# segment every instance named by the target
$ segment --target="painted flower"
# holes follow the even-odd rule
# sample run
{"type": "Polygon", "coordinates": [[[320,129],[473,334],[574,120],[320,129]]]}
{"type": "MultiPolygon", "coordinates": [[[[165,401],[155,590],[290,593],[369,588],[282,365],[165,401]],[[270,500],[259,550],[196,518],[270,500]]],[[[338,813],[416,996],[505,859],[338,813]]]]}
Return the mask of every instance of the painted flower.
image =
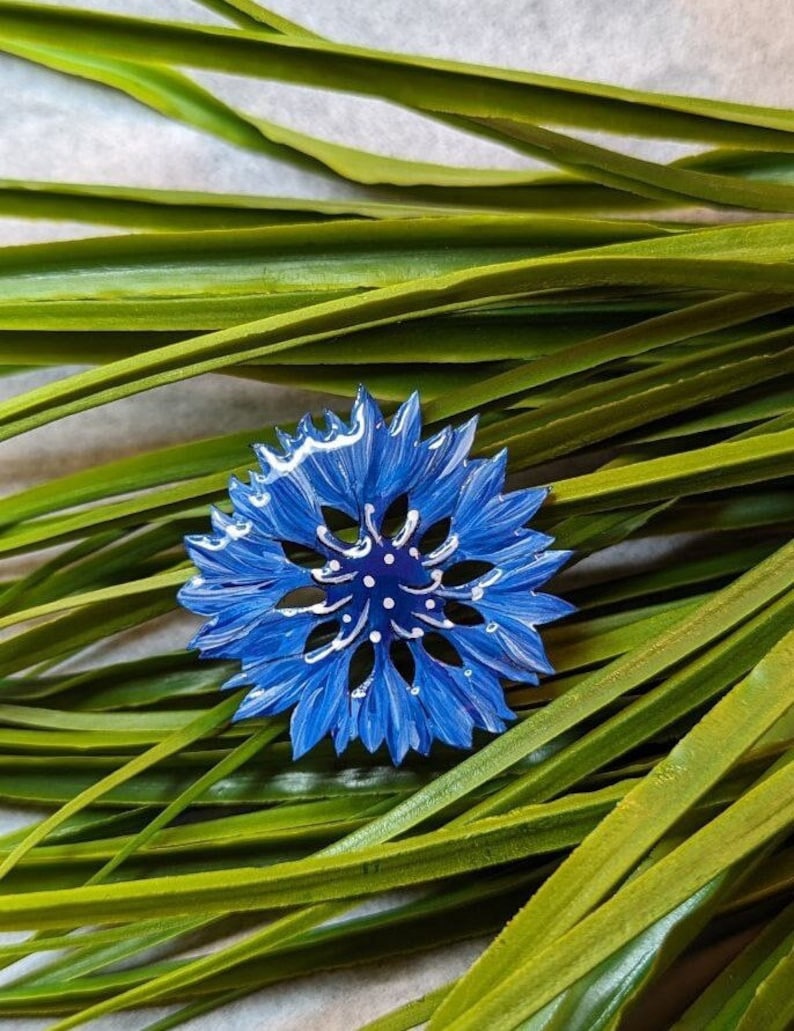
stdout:
{"type": "Polygon", "coordinates": [[[233,515],[212,511],[213,534],[186,538],[187,549],[199,572],[180,589],[179,600],[187,609],[209,618],[191,643],[204,657],[239,659],[242,670],[224,686],[250,686],[234,719],[272,715],[293,707],[290,732],[296,759],[329,734],[339,754],[356,738],[372,753],[385,742],[395,765],[412,749],[427,755],[434,738],[454,747],[470,748],[475,727],[498,734],[514,716],[505,701],[502,680],[538,684],[538,673],[553,673],[536,627],[572,612],[572,605],[537,590],[566,560],[571,552],[547,550],[553,539],[525,526],[547,495],[543,487],[503,494],[506,453],[487,459],[469,458],[477,419],[422,440],[418,395],[412,395],[387,424],[372,396],[360,389],[348,424],[329,411],[321,430],[306,415],[293,436],[280,434],[282,453],[263,445],[253,445],[262,471],[251,473],[248,484],[233,477],[230,486],[233,515]]]}

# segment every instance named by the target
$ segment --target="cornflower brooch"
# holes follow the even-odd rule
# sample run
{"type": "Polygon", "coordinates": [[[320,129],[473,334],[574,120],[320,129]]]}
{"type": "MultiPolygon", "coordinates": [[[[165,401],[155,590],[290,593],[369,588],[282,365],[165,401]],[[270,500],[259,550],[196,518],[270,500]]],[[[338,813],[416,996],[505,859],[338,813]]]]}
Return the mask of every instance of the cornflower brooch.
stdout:
{"type": "Polygon", "coordinates": [[[224,687],[250,686],[234,719],[274,715],[294,706],[290,729],[295,759],[330,733],[338,755],[356,738],[372,753],[385,742],[395,765],[412,749],[425,756],[436,738],[450,746],[470,749],[475,728],[499,734],[515,716],[506,704],[501,680],[538,684],[538,673],[553,673],[536,627],[574,611],[567,602],[537,590],[567,559],[571,552],[547,550],[554,539],[525,526],[547,495],[545,487],[503,493],[506,453],[487,459],[469,458],[477,418],[423,440],[418,394],[412,394],[387,424],[375,400],[361,387],[348,424],[330,411],[321,430],[305,415],[293,436],[279,432],[283,453],[259,444],[252,446],[263,471],[251,473],[249,484],[232,477],[229,490],[234,514],[212,510],[213,534],[186,537],[186,549],[199,571],[178,593],[182,606],[209,619],[190,643],[206,658],[237,658],[242,668],[224,687]]]}

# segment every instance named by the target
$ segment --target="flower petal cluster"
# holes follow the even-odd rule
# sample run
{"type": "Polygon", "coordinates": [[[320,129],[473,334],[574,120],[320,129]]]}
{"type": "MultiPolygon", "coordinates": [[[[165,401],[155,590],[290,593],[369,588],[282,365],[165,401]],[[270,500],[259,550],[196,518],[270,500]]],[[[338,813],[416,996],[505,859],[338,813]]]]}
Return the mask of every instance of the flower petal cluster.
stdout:
{"type": "Polygon", "coordinates": [[[208,619],[191,643],[206,658],[239,659],[242,670],[224,686],[250,688],[234,718],[268,716],[292,708],[291,736],[296,759],[329,734],[339,754],[356,738],[372,753],[385,743],[395,765],[411,750],[427,755],[434,738],[454,747],[470,748],[475,728],[499,734],[514,717],[505,701],[502,680],[538,684],[538,673],[552,673],[537,627],[574,611],[567,602],[537,590],[567,559],[571,552],[548,549],[553,539],[526,526],[546,496],[544,487],[504,493],[506,453],[487,459],[470,459],[476,419],[423,440],[418,394],[413,394],[387,423],[371,395],[360,389],[348,423],[327,411],[323,429],[304,416],[294,436],[280,434],[281,451],[262,445],[253,446],[261,467],[246,484],[233,477],[229,490],[234,513],[212,512],[213,534],[187,537],[186,547],[199,572],[182,587],[178,599],[188,609],[208,619]]]}

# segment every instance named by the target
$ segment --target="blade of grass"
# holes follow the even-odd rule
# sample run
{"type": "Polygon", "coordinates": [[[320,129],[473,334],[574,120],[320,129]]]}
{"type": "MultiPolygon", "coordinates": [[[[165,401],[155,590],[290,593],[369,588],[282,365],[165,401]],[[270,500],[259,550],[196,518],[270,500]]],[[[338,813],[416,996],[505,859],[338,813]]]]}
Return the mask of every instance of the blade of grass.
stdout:
{"type": "Polygon", "coordinates": [[[229,720],[239,704],[240,696],[239,692],[210,710],[201,714],[188,725],[174,732],[156,745],[76,796],[33,829],[0,864],[0,879],[8,874],[25,854],[44,840],[51,831],[62,824],[69,818],[100,798],[109,791],[139,773],[154,765],[167,756],[175,753],[217,729],[229,720]]]}
{"type": "MultiPolygon", "coordinates": [[[[565,284],[566,288],[592,283],[595,275],[601,283],[635,283],[728,289],[739,284],[768,292],[783,289],[791,276],[790,264],[764,260],[764,250],[756,250],[753,264],[740,259],[755,231],[746,228],[735,258],[696,259],[690,255],[717,242],[706,230],[685,236],[687,258],[659,255],[657,241],[628,245],[633,256],[624,256],[620,244],[597,251],[511,263],[430,278],[374,290],[361,297],[318,304],[295,314],[281,315],[171,345],[51,384],[0,405],[1,440],[70,414],[170,382],[175,382],[237,363],[347,331],[451,309],[496,296],[504,297],[565,284]]],[[[731,230],[721,229],[717,238],[724,244],[736,239],[731,230]]],[[[773,238],[787,233],[776,224],[771,232],[773,238]]],[[[774,254],[785,252],[779,245],[774,254]]]]}
{"type": "Polygon", "coordinates": [[[48,45],[79,41],[80,52],[107,54],[154,63],[172,63],[295,82],[332,89],[361,91],[435,112],[524,119],[528,110],[538,120],[620,132],[656,135],[789,151],[793,145],[790,136],[794,120],[786,111],[711,100],[656,94],[521,72],[498,70],[429,58],[406,57],[315,40],[131,18],[32,4],[4,2],[0,11],[0,32],[9,40],[48,45]]]}
{"type": "MultiPolygon", "coordinates": [[[[499,990],[482,997],[465,1013],[440,1025],[455,1031],[486,1026],[496,1031],[505,1031],[531,1015],[596,966],[715,877],[788,829],[794,814],[794,763],[789,760],[659,862],[625,886],[570,930],[544,947],[530,949],[530,962],[524,961],[500,984],[499,990]]],[[[443,1003],[435,1022],[443,1020],[443,1003]]]]}
{"type": "MultiPolygon", "coordinates": [[[[554,702],[437,780],[400,803],[391,812],[325,850],[321,855],[334,855],[392,838],[416,825],[510,767],[631,688],[653,676],[714,639],[780,593],[791,583],[794,559],[794,545],[788,547],[722,592],[699,612],[630,655],[584,681],[560,703],[554,702]]],[[[181,970],[157,977],[145,985],[121,993],[111,1001],[90,1008],[73,1018],[76,1023],[160,997],[164,993],[267,952],[274,945],[340,913],[337,905],[314,906],[277,921],[274,925],[209,957],[194,961],[181,970]]]]}
{"type": "Polygon", "coordinates": [[[431,1026],[455,1025],[476,1001],[489,995],[519,963],[528,939],[547,947],[571,930],[618,885],[642,857],[731,767],[794,703],[788,671],[794,661],[794,632],[789,632],[736,687],[717,703],[630,794],[619,809],[614,810],[536,894],[443,1003],[431,1026]]]}

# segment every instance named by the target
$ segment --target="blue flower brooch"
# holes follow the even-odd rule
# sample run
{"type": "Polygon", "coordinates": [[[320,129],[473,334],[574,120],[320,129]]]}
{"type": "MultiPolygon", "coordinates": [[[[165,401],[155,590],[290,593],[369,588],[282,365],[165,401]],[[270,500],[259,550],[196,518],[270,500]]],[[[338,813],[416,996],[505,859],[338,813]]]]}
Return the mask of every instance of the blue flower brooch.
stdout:
{"type": "Polygon", "coordinates": [[[574,611],[567,602],[537,590],[568,559],[570,552],[548,550],[553,538],[525,527],[548,493],[541,487],[503,494],[506,452],[489,459],[469,458],[477,419],[423,440],[418,394],[413,394],[387,423],[374,399],[361,388],[348,423],[327,411],[323,430],[304,416],[294,436],[279,434],[283,454],[264,445],[253,445],[262,470],[251,473],[249,484],[233,478],[229,490],[234,514],[212,510],[213,534],[186,537],[187,552],[199,570],[178,593],[182,606],[208,619],[192,641],[203,657],[240,659],[242,669],[224,687],[250,686],[234,719],[274,715],[292,707],[291,736],[296,759],[329,734],[339,754],[356,738],[372,753],[385,742],[395,765],[412,749],[427,755],[434,738],[458,748],[470,748],[475,727],[498,734],[514,716],[505,701],[502,680],[538,684],[537,673],[552,673],[537,627],[574,611]]]}

